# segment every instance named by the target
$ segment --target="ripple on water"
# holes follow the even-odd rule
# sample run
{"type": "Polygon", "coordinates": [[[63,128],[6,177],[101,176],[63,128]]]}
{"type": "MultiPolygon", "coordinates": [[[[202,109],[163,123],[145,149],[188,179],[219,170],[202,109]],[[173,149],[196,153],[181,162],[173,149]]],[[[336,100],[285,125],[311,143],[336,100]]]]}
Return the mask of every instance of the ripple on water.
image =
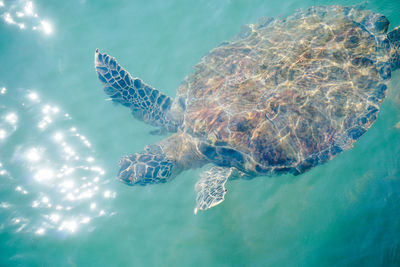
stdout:
{"type": "Polygon", "coordinates": [[[14,95],[4,89],[0,96],[1,103],[6,103],[0,105],[0,193],[6,197],[0,202],[0,214],[5,214],[9,221],[1,225],[2,229],[11,228],[16,232],[29,232],[39,236],[57,232],[71,234],[83,230],[93,229],[93,221],[100,217],[113,215],[112,211],[107,208],[109,201],[116,197],[116,193],[108,188],[104,177],[105,171],[97,161],[91,144],[87,137],[83,135],[73,123],[71,116],[56,105],[48,103],[40,97],[38,93],[29,90],[14,95]]]}

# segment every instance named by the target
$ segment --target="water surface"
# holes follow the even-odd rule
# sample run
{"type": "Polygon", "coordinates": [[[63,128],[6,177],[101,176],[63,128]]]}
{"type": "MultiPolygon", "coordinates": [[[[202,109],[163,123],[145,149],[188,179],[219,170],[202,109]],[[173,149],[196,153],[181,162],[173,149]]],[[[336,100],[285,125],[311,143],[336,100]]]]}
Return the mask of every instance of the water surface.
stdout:
{"type": "MultiPolygon", "coordinates": [[[[134,75],[173,97],[180,82],[207,51],[236,34],[243,24],[256,22],[262,16],[284,17],[293,13],[296,9],[328,4],[352,5],[358,1],[255,1],[88,1],[84,0],[58,1],[2,1],[0,6],[0,171],[0,266],[7,266],[333,266],[399,266],[400,259],[400,130],[394,126],[400,121],[400,73],[394,73],[387,98],[383,104],[377,121],[352,149],[301,176],[260,177],[250,181],[240,180],[228,182],[226,200],[218,206],[194,216],[195,194],[193,187],[202,169],[186,171],[170,183],[145,187],[129,187],[114,180],[120,156],[144,149],[144,145],[161,140],[163,136],[149,135],[152,127],[134,119],[126,109],[106,101],[93,67],[93,55],[96,48],[111,54],[134,75]]],[[[386,15],[394,26],[400,25],[400,1],[369,1],[368,8],[386,15]]]]}

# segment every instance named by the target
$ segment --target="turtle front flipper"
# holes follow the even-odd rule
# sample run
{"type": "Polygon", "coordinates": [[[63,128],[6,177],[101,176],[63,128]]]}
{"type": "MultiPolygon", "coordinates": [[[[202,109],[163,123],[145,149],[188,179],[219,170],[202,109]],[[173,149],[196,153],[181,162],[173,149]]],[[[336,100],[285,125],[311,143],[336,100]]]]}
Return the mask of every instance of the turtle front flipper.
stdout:
{"type": "Polygon", "coordinates": [[[177,115],[171,112],[172,99],[168,96],[146,84],[141,80],[137,78],[133,78],[125,69],[120,66],[114,58],[104,53],[102,55],[97,48],[95,55],[95,66],[98,77],[104,86],[104,92],[111,97],[111,101],[119,103],[130,108],[135,117],[155,126],[160,126],[171,132],[175,132],[180,124],[180,120],[177,115]]]}
{"type": "Polygon", "coordinates": [[[195,188],[196,193],[197,191],[196,204],[196,208],[194,209],[194,213],[197,214],[198,210],[206,210],[215,206],[222,202],[227,191],[225,188],[225,184],[230,176],[231,176],[234,168],[221,167],[215,166],[207,171],[201,174],[200,180],[196,183],[195,188]]]}

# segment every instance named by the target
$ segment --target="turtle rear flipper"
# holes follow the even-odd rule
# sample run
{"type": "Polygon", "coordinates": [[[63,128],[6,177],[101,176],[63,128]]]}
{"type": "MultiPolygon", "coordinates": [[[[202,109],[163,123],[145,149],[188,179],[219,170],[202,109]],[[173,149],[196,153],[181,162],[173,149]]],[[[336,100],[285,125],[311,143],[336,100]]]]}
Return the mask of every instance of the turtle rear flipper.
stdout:
{"type": "Polygon", "coordinates": [[[392,49],[391,60],[391,64],[392,70],[396,70],[396,69],[400,68],[400,27],[398,27],[396,28],[387,34],[387,37],[390,42],[392,49]]]}
{"type": "Polygon", "coordinates": [[[135,117],[155,126],[160,126],[172,132],[175,132],[180,124],[180,120],[175,117],[170,111],[173,100],[168,96],[146,84],[141,80],[137,78],[132,78],[130,74],[123,68],[120,66],[114,58],[104,53],[102,55],[97,48],[95,55],[95,66],[98,77],[104,86],[104,92],[109,95],[112,101],[119,103],[130,108],[135,117]]]}
{"type": "Polygon", "coordinates": [[[197,192],[196,202],[196,207],[193,213],[197,214],[198,210],[205,210],[215,206],[222,202],[227,191],[225,188],[225,184],[232,173],[233,168],[222,167],[218,167],[214,166],[209,170],[201,174],[200,180],[196,183],[195,187],[195,191],[197,192]]]}

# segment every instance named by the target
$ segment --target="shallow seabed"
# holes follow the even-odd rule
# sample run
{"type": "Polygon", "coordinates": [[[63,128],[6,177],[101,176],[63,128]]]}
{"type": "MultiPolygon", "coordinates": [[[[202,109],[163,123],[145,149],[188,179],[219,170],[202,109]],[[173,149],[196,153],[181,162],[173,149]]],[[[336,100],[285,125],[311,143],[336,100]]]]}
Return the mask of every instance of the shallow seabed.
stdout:
{"type": "MultiPolygon", "coordinates": [[[[238,180],[229,183],[225,202],[209,211],[193,215],[195,203],[194,185],[202,170],[186,171],[170,183],[145,187],[129,187],[114,180],[120,156],[141,150],[146,145],[164,137],[148,134],[154,128],[132,118],[126,109],[106,101],[93,67],[93,55],[96,48],[111,54],[134,75],[172,96],[180,82],[207,51],[236,34],[243,24],[256,22],[260,16],[287,16],[299,8],[329,4],[352,5],[359,1],[287,1],[275,0],[243,1],[226,0],[216,1],[99,1],[74,0],[66,1],[14,1],[0,0],[0,9],[0,204],[0,266],[349,266],[400,266],[400,130],[394,126],[400,121],[400,72],[394,73],[387,98],[383,104],[377,121],[352,149],[301,176],[260,177],[250,181],[238,180]]],[[[386,15],[394,26],[400,25],[400,2],[393,0],[370,0],[367,8],[386,15]]]]}

